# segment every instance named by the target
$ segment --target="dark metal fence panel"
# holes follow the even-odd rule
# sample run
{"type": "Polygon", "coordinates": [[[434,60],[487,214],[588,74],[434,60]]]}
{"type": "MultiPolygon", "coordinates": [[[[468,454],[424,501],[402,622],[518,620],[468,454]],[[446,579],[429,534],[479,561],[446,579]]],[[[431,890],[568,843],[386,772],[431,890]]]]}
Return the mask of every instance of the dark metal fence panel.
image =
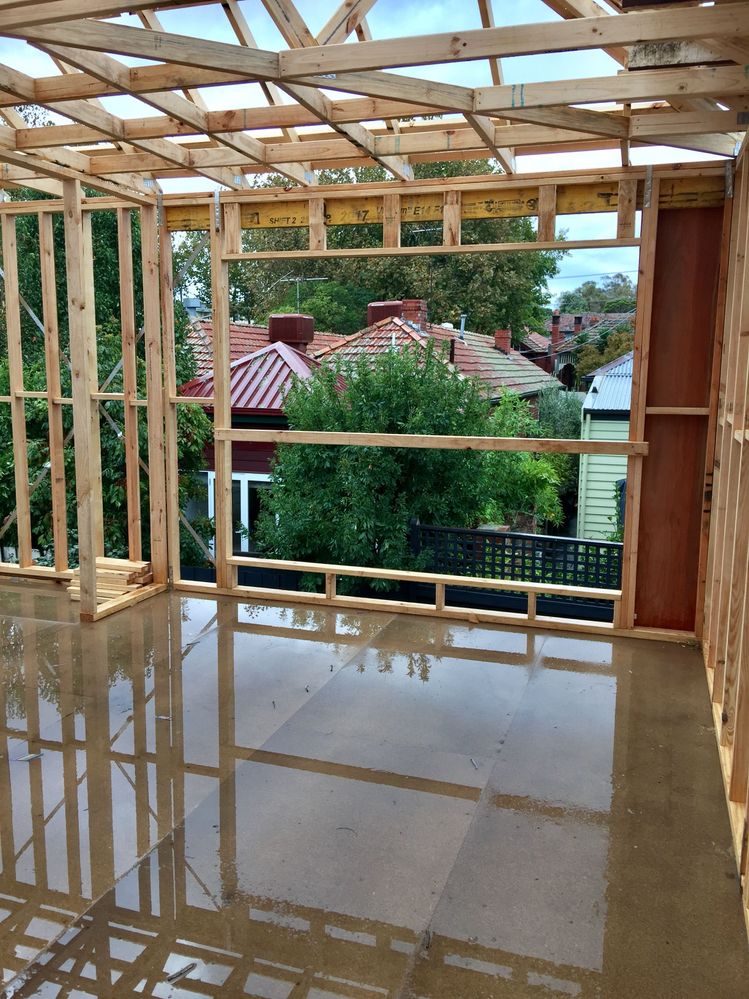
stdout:
{"type": "MultiPolygon", "coordinates": [[[[411,550],[426,571],[531,582],[541,582],[606,589],[620,589],[622,549],[621,543],[552,536],[446,527],[414,523],[411,527],[411,550]]],[[[611,602],[565,597],[553,597],[554,604],[573,605],[583,611],[599,606],[611,607],[611,602]]]]}

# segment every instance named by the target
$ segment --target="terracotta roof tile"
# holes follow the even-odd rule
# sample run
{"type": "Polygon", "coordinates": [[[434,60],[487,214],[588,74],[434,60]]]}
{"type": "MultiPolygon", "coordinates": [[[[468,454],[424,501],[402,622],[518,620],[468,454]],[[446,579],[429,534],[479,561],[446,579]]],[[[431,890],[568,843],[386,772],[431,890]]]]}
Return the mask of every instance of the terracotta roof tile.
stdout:
{"type": "MultiPolygon", "coordinates": [[[[230,340],[230,355],[232,362],[269,345],[269,332],[267,327],[240,323],[231,323],[229,328],[230,340]]],[[[197,364],[197,377],[210,372],[213,366],[213,328],[211,320],[196,320],[191,324],[187,334],[187,340],[191,347],[197,364]]],[[[309,351],[313,356],[331,345],[341,342],[342,338],[334,334],[316,331],[309,351]]]]}
{"type": "Polygon", "coordinates": [[[376,354],[410,345],[423,347],[430,337],[448,342],[454,340],[454,365],[462,374],[476,377],[486,385],[492,398],[498,396],[502,389],[510,389],[522,395],[534,395],[546,387],[559,386],[559,382],[513,348],[507,353],[497,350],[491,337],[467,331],[462,339],[456,331],[434,324],[424,324],[418,329],[408,322],[396,317],[391,317],[380,321],[317,354],[322,359],[337,357],[354,358],[363,354],[376,354]]]}

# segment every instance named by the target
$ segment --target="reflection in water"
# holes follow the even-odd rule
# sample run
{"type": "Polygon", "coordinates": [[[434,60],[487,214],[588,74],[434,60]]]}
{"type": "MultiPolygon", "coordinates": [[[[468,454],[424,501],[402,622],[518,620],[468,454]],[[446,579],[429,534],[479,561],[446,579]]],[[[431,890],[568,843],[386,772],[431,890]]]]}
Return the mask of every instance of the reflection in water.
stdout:
{"type": "Polygon", "coordinates": [[[738,906],[732,906],[728,856],[704,850],[706,841],[728,842],[710,738],[694,736],[707,711],[694,653],[674,646],[575,639],[414,618],[161,597],[90,627],[69,622],[66,597],[25,586],[0,591],[3,662],[0,689],[0,964],[6,984],[15,979],[23,996],[254,996],[270,998],[394,997],[739,996],[747,970],[738,906]],[[731,962],[700,946],[716,934],[737,951],[731,962]],[[665,717],[650,697],[654,674],[672,711],[665,717]],[[688,902],[691,920],[674,935],[674,910],[688,902]]]}

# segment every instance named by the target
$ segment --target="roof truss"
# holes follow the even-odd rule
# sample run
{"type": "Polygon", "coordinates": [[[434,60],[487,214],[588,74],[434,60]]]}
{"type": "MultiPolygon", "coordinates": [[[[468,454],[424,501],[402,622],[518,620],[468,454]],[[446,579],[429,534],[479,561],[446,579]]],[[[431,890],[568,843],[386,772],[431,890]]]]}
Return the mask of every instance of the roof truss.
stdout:
{"type": "Polygon", "coordinates": [[[633,144],[661,144],[732,157],[749,120],[749,2],[625,12],[590,0],[545,0],[549,9],[562,18],[529,25],[496,26],[491,0],[476,0],[478,28],[398,38],[373,38],[367,19],[377,0],[347,0],[332,6],[316,35],[291,0],[261,0],[287,49],[260,48],[238,0],[110,3],[78,0],[0,0],[0,34],[24,40],[51,56],[61,73],[35,78],[13,66],[0,64],[0,114],[7,123],[0,136],[0,160],[6,164],[2,183],[10,187],[21,178],[38,180],[40,188],[56,193],[55,180],[76,178],[103,192],[139,201],[153,199],[159,178],[195,175],[236,191],[247,186],[251,173],[282,173],[294,186],[315,183],[315,170],[328,166],[381,165],[396,181],[413,178],[412,164],[429,159],[494,158],[507,173],[516,170],[517,157],[530,152],[619,147],[625,164],[633,144]],[[572,80],[505,82],[501,61],[507,57],[600,49],[626,67],[629,49],[647,40],[650,46],[677,42],[706,53],[703,64],[671,64],[572,80]],[[225,26],[225,42],[166,31],[163,12],[208,5],[225,26]],[[268,105],[211,110],[203,88],[257,82],[268,105]],[[487,62],[486,86],[468,87],[440,81],[439,63],[487,62]],[[36,103],[68,119],[69,123],[27,128],[15,105],[36,103]],[[122,119],[104,108],[98,99],[115,95],[133,97],[149,107],[142,117],[122,119]],[[137,15],[128,22],[104,20],[126,11],[137,15]],[[134,57],[152,62],[132,67],[122,60],[134,57]],[[281,135],[263,135],[266,129],[281,129],[281,135]],[[304,126],[318,126],[312,133],[299,133],[304,126]]]}

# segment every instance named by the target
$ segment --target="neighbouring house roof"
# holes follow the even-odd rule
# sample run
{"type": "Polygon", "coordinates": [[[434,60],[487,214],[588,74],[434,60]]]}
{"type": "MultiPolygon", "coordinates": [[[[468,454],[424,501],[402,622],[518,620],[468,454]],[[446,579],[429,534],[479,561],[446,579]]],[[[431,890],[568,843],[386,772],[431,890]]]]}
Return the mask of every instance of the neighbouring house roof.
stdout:
{"type": "Polygon", "coordinates": [[[486,385],[492,398],[496,398],[504,388],[525,396],[531,396],[550,386],[559,387],[558,380],[545,372],[515,349],[505,352],[497,349],[491,337],[467,331],[462,338],[457,331],[428,322],[417,326],[398,317],[390,317],[381,320],[317,354],[320,359],[335,357],[354,358],[363,354],[375,355],[393,349],[402,349],[407,346],[424,347],[430,337],[448,343],[453,340],[453,364],[464,375],[476,377],[486,385]]]}
{"type": "Polygon", "coordinates": [[[604,365],[592,372],[593,379],[583,404],[583,412],[592,414],[615,413],[629,413],[631,404],[632,377],[633,371],[633,352],[629,352],[621,357],[604,365]]]}
{"type": "MultiPolygon", "coordinates": [[[[560,329],[564,332],[573,332],[575,324],[575,319],[582,316],[582,328],[587,329],[591,326],[596,325],[602,321],[617,323],[631,319],[632,313],[630,312],[613,313],[599,312],[592,312],[588,313],[579,313],[575,314],[565,313],[559,313],[559,323],[560,329]]],[[[552,324],[551,316],[545,321],[545,327],[548,334],[551,334],[552,324]]]]}
{"type": "Polygon", "coordinates": [[[547,352],[551,341],[550,337],[535,331],[526,331],[521,338],[521,345],[530,351],[539,352],[547,352]]]}
{"type": "MultiPolygon", "coordinates": [[[[241,323],[231,323],[229,327],[230,343],[230,360],[234,361],[267,346],[270,342],[268,327],[241,323]]],[[[187,340],[191,347],[197,364],[197,377],[201,376],[211,371],[213,366],[213,328],[211,320],[194,320],[188,329],[187,340]]],[[[315,331],[313,342],[309,346],[309,353],[313,356],[330,345],[339,343],[342,338],[334,334],[315,331]]]]}
{"type": "MultiPolygon", "coordinates": [[[[285,397],[295,376],[305,379],[321,366],[318,361],[292,348],[286,344],[278,342],[270,344],[232,362],[230,368],[230,387],[231,409],[234,414],[279,416],[283,414],[285,397]]],[[[209,371],[182,386],[180,390],[181,395],[196,397],[214,397],[213,371],[209,371]]]]}

